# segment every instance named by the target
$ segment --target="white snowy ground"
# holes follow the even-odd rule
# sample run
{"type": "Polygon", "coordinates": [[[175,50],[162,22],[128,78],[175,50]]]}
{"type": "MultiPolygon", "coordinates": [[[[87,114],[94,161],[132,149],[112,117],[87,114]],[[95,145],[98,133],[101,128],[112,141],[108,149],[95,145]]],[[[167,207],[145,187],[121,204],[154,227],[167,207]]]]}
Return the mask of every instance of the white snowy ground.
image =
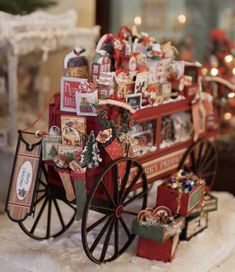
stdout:
{"type": "Polygon", "coordinates": [[[121,271],[130,272],[149,271],[174,272],[178,271],[183,272],[202,272],[206,271],[213,272],[230,272],[235,271],[235,198],[231,195],[227,193],[215,193],[219,198],[219,210],[209,214],[209,228],[187,242],[180,242],[174,259],[172,263],[164,263],[156,261],[152,261],[135,256],[137,239],[123,255],[111,263],[100,265],[100,266],[93,263],[87,258],[82,248],[79,222],[75,222],[69,230],[63,235],[55,240],[39,242],[31,239],[24,234],[15,223],[9,221],[6,215],[0,215],[0,271],[3,272],[63,272],[78,272],[82,271],[91,272],[95,271],[100,272],[113,271],[111,272],[121,271]]]}

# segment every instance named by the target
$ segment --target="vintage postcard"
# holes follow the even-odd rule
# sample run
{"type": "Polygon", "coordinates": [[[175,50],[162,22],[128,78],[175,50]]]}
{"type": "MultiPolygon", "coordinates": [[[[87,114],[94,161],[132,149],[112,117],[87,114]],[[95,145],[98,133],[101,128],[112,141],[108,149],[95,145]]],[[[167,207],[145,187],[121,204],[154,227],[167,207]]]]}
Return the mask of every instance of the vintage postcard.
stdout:
{"type": "Polygon", "coordinates": [[[78,146],[70,146],[62,144],[59,144],[58,147],[58,157],[62,159],[62,160],[68,164],[73,160],[74,160],[78,161],[80,158],[82,150],[82,148],[78,146]]]}
{"type": "Polygon", "coordinates": [[[62,115],[61,118],[61,124],[62,142],[63,144],[68,145],[78,146],[82,148],[84,147],[86,138],[86,119],[85,117],[81,117],[69,115],[62,115]]]}
{"type": "Polygon", "coordinates": [[[62,77],[61,80],[61,90],[60,95],[61,93],[60,110],[63,111],[72,112],[76,112],[76,108],[75,93],[79,91],[81,83],[82,82],[87,82],[87,80],[85,79],[81,79],[65,77],[62,77]]]}
{"type": "Polygon", "coordinates": [[[96,108],[93,106],[98,103],[98,98],[97,91],[96,91],[92,93],[76,93],[76,105],[77,115],[92,116],[96,116],[96,108]]]}

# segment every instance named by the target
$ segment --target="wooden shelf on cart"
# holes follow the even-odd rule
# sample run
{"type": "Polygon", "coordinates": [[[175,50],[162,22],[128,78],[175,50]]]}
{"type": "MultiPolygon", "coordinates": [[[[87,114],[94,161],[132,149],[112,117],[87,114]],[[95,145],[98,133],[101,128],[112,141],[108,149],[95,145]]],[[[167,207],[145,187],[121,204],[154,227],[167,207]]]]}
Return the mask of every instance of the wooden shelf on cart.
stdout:
{"type": "Polygon", "coordinates": [[[169,115],[175,112],[183,111],[187,111],[191,109],[191,99],[189,98],[187,98],[182,100],[159,105],[158,106],[146,107],[139,110],[135,112],[132,116],[132,118],[139,122],[141,122],[153,119],[160,115],[169,115]]]}

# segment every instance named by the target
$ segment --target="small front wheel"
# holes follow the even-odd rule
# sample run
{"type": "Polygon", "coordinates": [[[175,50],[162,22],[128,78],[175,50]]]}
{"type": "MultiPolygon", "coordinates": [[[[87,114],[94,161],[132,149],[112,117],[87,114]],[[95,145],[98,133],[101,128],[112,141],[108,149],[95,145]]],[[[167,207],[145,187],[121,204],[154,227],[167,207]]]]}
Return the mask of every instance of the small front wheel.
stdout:
{"type": "Polygon", "coordinates": [[[54,185],[48,184],[48,173],[43,163],[41,166],[41,174],[38,181],[39,182],[38,187],[36,190],[36,197],[34,201],[34,206],[32,214],[23,221],[19,223],[20,228],[29,236],[34,239],[39,240],[49,239],[50,238],[59,236],[67,230],[73,222],[75,218],[76,206],[66,200],[64,189],[63,187],[58,187],[54,185]],[[60,197],[56,196],[59,195],[60,197]]]}

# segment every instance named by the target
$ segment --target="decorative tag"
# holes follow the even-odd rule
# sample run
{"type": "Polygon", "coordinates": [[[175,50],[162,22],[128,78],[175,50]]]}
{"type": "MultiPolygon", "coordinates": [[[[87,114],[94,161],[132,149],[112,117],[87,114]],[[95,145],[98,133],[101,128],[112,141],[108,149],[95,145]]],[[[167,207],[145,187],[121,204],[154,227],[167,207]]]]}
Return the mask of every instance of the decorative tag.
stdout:
{"type": "Polygon", "coordinates": [[[202,109],[203,106],[199,101],[192,105],[192,115],[193,119],[194,133],[194,141],[196,141],[199,137],[200,134],[205,132],[206,118],[205,119],[206,115],[205,109],[202,109]]]}
{"type": "Polygon", "coordinates": [[[42,160],[54,160],[55,156],[58,155],[58,145],[61,144],[62,141],[61,136],[56,136],[50,137],[52,136],[47,136],[42,139],[42,160]]]}
{"type": "Polygon", "coordinates": [[[32,212],[33,206],[33,202],[35,195],[35,186],[36,188],[39,172],[39,167],[41,159],[41,141],[30,145],[23,139],[22,134],[19,134],[18,142],[12,171],[11,180],[8,193],[8,198],[6,204],[6,210],[10,219],[14,221],[19,222],[23,221],[32,212]]]}
{"type": "MultiPolygon", "coordinates": [[[[112,160],[114,160],[123,157],[123,150],[122,146],[118,141],[117,139],[114,139],[111,144],[107,145],[109,146],[104,147],[106,151],[112,160]]],[[[120,181],[124,177],[125,173],[126,163],[125,161],[123,162],[121,162],[118,166],[118,170],[120,181]]]]}
{"type": "Polygon", "coordinates": [[[123,156],[123,151],[122,146],[118,141],[117,139],[114,139],[112,143],[109,145],[105,147],[105,149],[108,154],[112,160],[114,160],[123,156]]]}
{"type": "Polygon", "coordinates": [[[57,170],[59,174],[63,184],[65,191],[67,200],[70,201],[74,200],[75,198],[74,190],[72,185],[69,172],[65,171],[63,171],[57,170]]]}
{"type": "Polygon", "coordinates": [[[86,191],[85,180],[81,178],[76,178],[74,179],[74,183],[76,198],[77,209],[76,212],[75,219],[78,220],[82,219],[83,212],[86,201],[86,191]]]}

